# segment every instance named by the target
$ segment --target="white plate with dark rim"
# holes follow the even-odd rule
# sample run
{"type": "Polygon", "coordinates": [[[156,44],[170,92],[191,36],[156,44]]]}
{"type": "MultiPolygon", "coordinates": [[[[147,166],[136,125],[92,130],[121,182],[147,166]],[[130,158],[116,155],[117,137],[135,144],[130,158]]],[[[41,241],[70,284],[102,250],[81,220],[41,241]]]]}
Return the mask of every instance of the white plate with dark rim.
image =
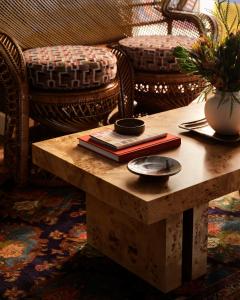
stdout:
{"type": "Polygon", "coordinates": [[[149,176],[166,178],[175,174],[176,174],[181,171],[181,164],[176,160],[172,158],[156,155],[150,155],[152,156],[147,156],[136,158],[130,161],[127,166],[129,171],[135,174],[142,176],[149,176]]]}

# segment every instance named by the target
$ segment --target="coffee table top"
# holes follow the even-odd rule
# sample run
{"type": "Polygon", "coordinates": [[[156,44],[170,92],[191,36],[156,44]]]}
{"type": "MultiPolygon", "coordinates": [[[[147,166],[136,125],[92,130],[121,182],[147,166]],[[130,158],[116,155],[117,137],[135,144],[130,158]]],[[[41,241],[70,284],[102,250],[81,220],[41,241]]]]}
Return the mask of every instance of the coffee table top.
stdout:
{"type": "Polygon", "coordinates": [[[169,178],[168,182],[161,182],[157,180],[144,180],[128,171],[126,163],[120,164],[97,154],[91,151],[78,146],[78,137],[103,128],[90,130],[40,142],[33,144],[32,148],[33,162],[44,169],[49,171],[95,197],[148,224],[167,218],[171,214],[178,213],[202,203],[207,202],[218,197],[239,189],[240,185],[240,144],[224,144],[178,128],[178,124],[196,119],[200,119],[203,115],[203,103],[201,103],[144,117],[147,126],[158,126],[160,130],[181,136],[182,142],[180,147],[159,153],[160,155],[172,157],[180,162],[182,166],[181,172],[169,178]]]}

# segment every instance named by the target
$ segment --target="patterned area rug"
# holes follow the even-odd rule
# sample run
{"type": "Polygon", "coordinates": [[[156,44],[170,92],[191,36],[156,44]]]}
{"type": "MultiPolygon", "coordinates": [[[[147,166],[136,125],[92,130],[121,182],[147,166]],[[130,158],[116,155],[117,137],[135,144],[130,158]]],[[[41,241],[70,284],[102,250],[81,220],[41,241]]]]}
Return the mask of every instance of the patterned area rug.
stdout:
{"type": "MultiPolygon", "coordinates": [[[[32,186],[24,189],[15,188],[10,181],[1,182],[0,191],[0,299],[16,300],[20,299],[45,300],[133,300],[162,300],[205,299],[211,300],[240,299],[240,198],[238,192],[210,202],[209,213],[209,257],[207,274],[199,279],[185,284],[180,288],[170,293],[165,295],[160,292],[98,252],[86,244],[86,222],[85,199],[83,192],[69,186],[41,188],[32,186]]],[[[3,153],[0,151],[0,173],[1,179],[5,173],[1,163],[3,153]]]]}

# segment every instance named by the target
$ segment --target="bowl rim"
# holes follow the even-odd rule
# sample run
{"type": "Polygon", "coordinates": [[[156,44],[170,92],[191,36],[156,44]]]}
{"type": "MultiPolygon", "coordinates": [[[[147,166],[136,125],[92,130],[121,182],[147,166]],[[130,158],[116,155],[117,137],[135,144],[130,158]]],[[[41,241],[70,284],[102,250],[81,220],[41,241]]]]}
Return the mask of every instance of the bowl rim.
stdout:
{"type": "Polygon", "coordinates": [[[123,128],[134,128],[141,127],[145,126],[145,122],[143,120],[135,118],[122,118],[120,119],[119,119],[115,121],[115,125],[123,128]],[[126,126],[128,125],[119,124],[119,122],[128,121],[128,120],[132,120],[130,121],[134,120],[138,122],[140,123],[138,124],[133,125],[135,126],[126,126]]]}
{"type": "Polygon", "coordinates": [[[135,158],[128,162],[127,167],[128,170],[134,174],[147,177],[157,177],[159,178],[164,177],[168,177],[174,175],[178,173],[182,170],[182,166],[180,162],[178,160],[171,157],[159,155],[145,155],[147,156],[142,156],[135,158]],[[145,159],[152,159],[169,160],[173,162],[177,167],[177,168],[175,171],[171,170],[167,173],[166,174],[148,173],[138,170],[136,172],[136,169],[134,167],[134,163],[145,159]]]}

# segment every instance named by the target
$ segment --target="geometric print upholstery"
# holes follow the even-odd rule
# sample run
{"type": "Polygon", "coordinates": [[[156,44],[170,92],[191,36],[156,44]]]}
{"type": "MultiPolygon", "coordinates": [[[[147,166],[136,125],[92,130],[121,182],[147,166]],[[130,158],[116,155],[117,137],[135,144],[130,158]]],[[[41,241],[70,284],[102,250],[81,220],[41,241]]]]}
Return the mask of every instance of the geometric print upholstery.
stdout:
{"type": "Polygon", "coordinates": [[[173,50],[175,47],[180,45],[190,49],[196,39],[184,36],[174,36],[170,35],[162,36],[152,35],[154,36],[140,36],[128,37],[123,39],[119,41],[121,47],[127,55],[132,62],[133,66],[135,70],[146,71],[150,72],[167,73],[179,72],[180,70],[176,59],[173,55],[173,50]]]}
{"type": "Polygon", "coordinates": [[[26,63],[29,82],[32,88],[48,90],[77,90],[100,87],[109,83],[115,79],[117,70],[116,57],[106,48],[102,47],[84,46],[78,45],[74,46],[68,45],[66,46],[55,46],[30,49],[23,52],[26,63]]]}

